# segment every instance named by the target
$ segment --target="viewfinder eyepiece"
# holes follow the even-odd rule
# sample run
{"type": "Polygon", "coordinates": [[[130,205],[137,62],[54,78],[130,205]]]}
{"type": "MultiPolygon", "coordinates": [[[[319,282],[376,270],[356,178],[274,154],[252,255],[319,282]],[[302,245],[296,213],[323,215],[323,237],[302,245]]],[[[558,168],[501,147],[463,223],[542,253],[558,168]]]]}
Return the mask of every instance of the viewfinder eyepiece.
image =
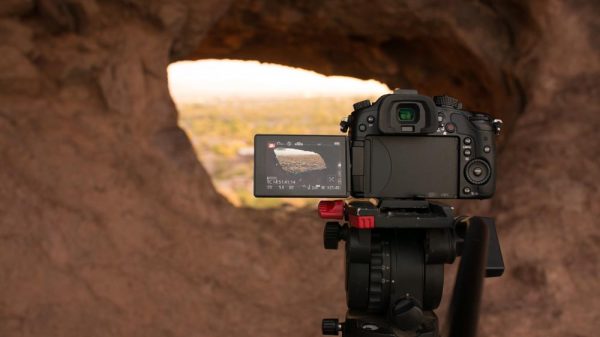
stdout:
{"type": "Polygon", "coordinates": [[[415,121],[417,116],[418,116],[419,108],[416,104],[399,104],[397,108],[397,113],[396,113],[398,120],[402,123],[409,122],[413,122],[415,121]]]}
{"type": "Polygon", "coordinates": [[[378,111],[378,125],[379,131],[383,134],[425,134],[435,132],[437,127],[435,112],[435,106],[431,98],[420,95],[400,92],[383,96],[380,100],[378,111]]]}

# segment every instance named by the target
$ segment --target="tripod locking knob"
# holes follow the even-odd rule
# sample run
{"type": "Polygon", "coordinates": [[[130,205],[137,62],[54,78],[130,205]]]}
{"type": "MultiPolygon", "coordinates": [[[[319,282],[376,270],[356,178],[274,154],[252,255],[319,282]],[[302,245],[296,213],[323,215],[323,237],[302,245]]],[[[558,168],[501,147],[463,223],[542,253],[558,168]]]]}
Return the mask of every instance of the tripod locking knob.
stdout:
{"type": "Polygon", "coordinates": [[[323,219],[337,219],[339,220],[344,219],[345,203],[343,200],[333,200],[335,201],[327,200],[321,200],[318,205],[318,210],[319,216],[323,219]]]}
{"type": "Polygon", "coordinates": [[[324,248],[333,250],[338,249],[338,245],[339,241],[345,238],[346,234],[346,228],[342,227],[338,222],[326,222],[323,234],[324,248]]]}
{"type": "Polygon", "coordinates": [[[341,323],[340,324],[338,319],[323,319],[322,322],[322,334],[325,335],[338,335],[339,331],[343,330],[343,326],[341,323]]]}

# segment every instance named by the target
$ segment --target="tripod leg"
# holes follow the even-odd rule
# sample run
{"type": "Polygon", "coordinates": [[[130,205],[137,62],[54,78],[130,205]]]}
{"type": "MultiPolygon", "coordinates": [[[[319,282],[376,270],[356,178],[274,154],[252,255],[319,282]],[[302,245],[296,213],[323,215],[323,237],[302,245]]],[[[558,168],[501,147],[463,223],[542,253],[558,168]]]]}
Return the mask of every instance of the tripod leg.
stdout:
{"type": "Polygon", "coordinates": [[[477,329],[483,284],[486,271],[486,265],[488,249],[489,235],[488,227],[482,219],[477,217],[471,217],[464,220],[467,227],[464,247],[449,310],[444,336],[451,337],[475,337],[477,333],[477,329]]]}

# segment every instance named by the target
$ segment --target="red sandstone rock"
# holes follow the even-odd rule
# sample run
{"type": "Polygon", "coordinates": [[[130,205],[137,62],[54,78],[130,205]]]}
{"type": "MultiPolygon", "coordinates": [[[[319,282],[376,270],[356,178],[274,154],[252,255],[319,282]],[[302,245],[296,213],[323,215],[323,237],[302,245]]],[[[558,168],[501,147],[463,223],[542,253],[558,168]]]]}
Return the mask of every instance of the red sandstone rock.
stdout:
{"type": "Polygon", "coordinates": [[[461,211],[472,214],[494,214],[497,218],[508,270],[503,278],[487,282],[481,326],[483,336],[593,336],[598,328],[600,307],[598,202],[600,166],[599,71],[596,4],[592,2],[454,2],[450,5],[421,1],[345,3],[341,2],[226,1],[8,1],[0,3],[0,328],[0,336],[223,336],[239,333],[255,336],[315,336],[321,317],[344,314],[342,255],[321,249],[321,222],[308,211],[258,211],[234,208],[216,193],[184,133],[177,126],[177,114],[167,89],[166,67],[172,60],[203,57],[249,58],[310,68],[328,74],[342,74],[379,79],[393,86],[414,87],[428,94],[444,92],[460,96],[468,105],[503,116],[511,127],[500,159],[497,197],[491,201],[462,203],[461,211]]]}

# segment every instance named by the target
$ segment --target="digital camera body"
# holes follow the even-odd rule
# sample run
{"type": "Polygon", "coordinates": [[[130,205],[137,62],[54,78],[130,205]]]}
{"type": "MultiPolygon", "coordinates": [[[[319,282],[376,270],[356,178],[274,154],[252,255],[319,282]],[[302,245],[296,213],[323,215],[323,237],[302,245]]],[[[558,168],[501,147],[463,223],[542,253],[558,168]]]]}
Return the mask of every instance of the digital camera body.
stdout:
{"type": "Polygon", "coordinates": [[[442,96],[431,97],[420,95],[415,90],[397,90],[393,93],[382,96],[375,102],[363,101],[354,104],[354,110],[341,124],[341,132],[348,132],[348,136],[290,135],[255,135],[255,165],[254,194],[259,197],[345,197],[391,199],[482,199],[491,197],[495,189],[495,136],[500,130],[501,122],[484,113],[478,113],[462,110],[462,104],[452,97],[442,96]]]}
{"type": "Polygon", "coordinates": [[[393,94],[385,95],[372,104],[368,101],[356,103],[354,112],[341,125],[342,131],[349,130],[349,139],[351,170],[351,194],[355,197],[400,198],[426,198],[479,199],[492,197],[495,189],[495,135],[501,126],[487,114],[464,111],[459,100],[446,96],[437,96],[432,99],[412,91],[396,90],[393,94]]]}

